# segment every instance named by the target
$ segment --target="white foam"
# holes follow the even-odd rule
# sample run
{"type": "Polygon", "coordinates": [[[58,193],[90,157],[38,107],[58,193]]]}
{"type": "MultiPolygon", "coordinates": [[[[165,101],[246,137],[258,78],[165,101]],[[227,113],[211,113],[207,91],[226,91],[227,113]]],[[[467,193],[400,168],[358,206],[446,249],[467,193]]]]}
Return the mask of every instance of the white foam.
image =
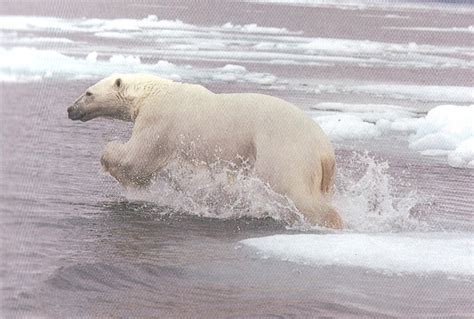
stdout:
{"type": "Polygon", "coordinates": [[[443,153],[448,155],[448,162],[451,166],[460,167],[474,168],[474,105],[467,106],[443,105],[434,108],[428,112],[425,118],[421,119],[418,123],[415,134],[410,137],[410,148],[430,155],[443,153]]]}
{"type": "Polygon", "coordinates": [[[126,196],[131,200],[138,200],[158,203],[159,205],[171,207],[175,211],[209,218],[224,219],[233,219],[245,217],[256,218],[265,218],[270,217],[275,220],[283,222],[288,225],[298,226],[304,224],[304,219],[292,202],[285,197],[274,192],[269,185],[252,174],[248,167],[235,168],[235,165],[217,162],[208,166],[209,169],[197,169],[191,166],[175,163],[171,163],[162,170],[148,190],[138,190],[126,192],[126,196]],[[233,183],[229,183],[229,174],[233,175],[233,183]]]}
{"type": "Polygon", "coordinates": [[[318,235],[314,234],[282,235],[247,239],[240,242],[246,246],[255,248],[265,257],[272,257],[287,261],[318,266],[333,266],[360,267],[390,273],[412,273],[419,274],[442,273],[450,275],[474,276],[473,236],[469,234],[429,233],[372,234],[362,234],[344,233],[342,234],[328,234],[318,235]]]}
{"type": "Polygon", "coordinates": [[[413,189],[408,192],[397,189],[396,185],[401,183],[388,174],[389,165],[387,162],[379,161],[365,154],[354,153],[346,159],[347,165],[338,167],[336,179],[335,192],[332,202],[344,221],[346,229],[359,232],[388,232],[411,231],[421,231],[432,230],[434,226],[430,225],[411,216],[410,212],[413,207],[423,201],[413,189]]]}

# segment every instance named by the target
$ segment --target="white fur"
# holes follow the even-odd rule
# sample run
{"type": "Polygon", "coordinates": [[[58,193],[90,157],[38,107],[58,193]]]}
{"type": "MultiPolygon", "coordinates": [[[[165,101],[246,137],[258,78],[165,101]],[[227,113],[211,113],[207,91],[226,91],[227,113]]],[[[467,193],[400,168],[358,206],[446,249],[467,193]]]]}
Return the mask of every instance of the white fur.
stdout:
{"type": "MultiPolygon", "coordinates": [[[[101,103],[102,112],[94,110],[96,116],[110,116],[116,111],[115,117],[134,121],[133,133],[129,141],[123,143],[115,141],[108,144],[101,159],[103,167],[123,185],[145,185],[155,173],[172,161],[180,159],[196,164],[209,164],[218,161],[232,162],[240,166],[244,160],[249,163],[256,175],[268,183],[277,192],[288,196],[311,223],[340,228],[342,224],[338,214],[329,204],[335,169],[335,157],[332,145],[318,125],[295,106],[281,99],[261,94],[216,94],[199,85],[179,83],[148,75],[135,74],[131,75],[112,75],[88,89],[101,103]],[[116,79],[121,79],[118,87],[116,79]]],[[[78,110],[87,113],[88,103],[80,98],[76,102],[78,110]]]]}

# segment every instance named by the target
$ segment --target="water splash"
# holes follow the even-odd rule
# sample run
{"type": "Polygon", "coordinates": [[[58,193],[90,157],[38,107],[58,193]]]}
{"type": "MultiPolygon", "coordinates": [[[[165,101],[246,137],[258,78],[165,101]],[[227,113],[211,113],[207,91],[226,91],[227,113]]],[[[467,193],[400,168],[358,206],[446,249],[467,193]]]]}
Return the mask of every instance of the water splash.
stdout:
{"type": "Polygon", "coordinates": [[[407,193],[396,189],[394,185],[402,183],[391,176],[388,172],[390,165],[386,162],[377,160],[367,154],[353,153],[350,161],[351,167],[358,167],[350,170],[346,167],[339,167],[337,177],[336,189],[333,203],[341,214],[349,229],[361,232],[393,232],[413,230],[426,230],[427,224],[411,216],[411,211],[418,203],[419,199],[416,192],[412,190],[407,193]]]}
{"type": "Polygon", "coordinates": [[[251,173],[248,166],[236,168],[231,165],[217,163],[205,169],[197,169],[193,166],[174,163],[165,168],[157,177],[152,185],[146,190],[128,191],[126,197],[130,200],[148,201],[172,208],[172,210],[184,212],[194,215],[210,218],[228,219],[249,218],[271,218],[289,225],[300,225],[304,224],[303,216],[288,198],[273,191],[269,185],[251,173]]]}
{"type": "MultiPolygon", "coordinates": [[[[222,219],[257,218],[272,218],[285,224],[291,229],[304,230],[324,230],[324,228],[307,225],[302,215],[288,198],[273,191],[269,185],[250,173],[249,167],[236,168],[231,165],[224,165],[217,163],[208,169],[197,169],[193,166],[174,163],[165,168],[157,177],[152,185],[146,190],[128,191],[126,197],[130,200],[146,201],[169,207],[173,210],[197,216],[222,219]]],[[[395,180],[388,173],[389,163],[378,161],[366,154],[362,155],[354,153],[350,159],[351,165],[339,167],[333,204],[341,214],[344,221],[350,230],[365,232],[395,232],[405,230],[419,230],[426,225],[410,216],[410,211],[417,203],[416,193],[401,194],[394,190],[395,180]]]]}

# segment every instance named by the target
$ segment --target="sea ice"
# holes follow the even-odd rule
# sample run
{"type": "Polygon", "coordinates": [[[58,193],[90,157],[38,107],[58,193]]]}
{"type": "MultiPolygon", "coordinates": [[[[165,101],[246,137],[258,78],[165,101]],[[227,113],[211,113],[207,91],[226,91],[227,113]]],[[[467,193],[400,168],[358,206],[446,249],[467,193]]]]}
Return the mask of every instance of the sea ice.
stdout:
{"type": "Polygon", "coordinates": [[[430,110],[425,118],[421,119],[418,124],[415,134],[410,137],[410,148],[429,154],[438,154],[442,151],[448,155],[448,164],[454,167],[463,167],[474,168],[474,105],[467,106],[447,105],[441,105],[430,110]]]}
{"type": "Polygon", "coordinates": [[[116,54],[107,57],[102,57],[95,51],[88,53],[84,58],[65,55],[57,51],[49,50],[41,50],[29,47],[15,47],[10,49],[0,48],[0,81],[7,82],[17,82],[38,81],[44,77],[61,76],[69,79],[74,78],[97,78],[115,73],[141,72],[158,74],[163,77],[178,80],[182,79],[189,80],[239,81],[267,85],[275,83],[278,79],[271,74],[248,71],[244,66],[229,64],[219,68],[195,68],[189,65],[177,65],[162,59],[155,63],[142,63],[140,56],[116,54]]]}
{"type": "Polygon", "coordinates": [[[248,239],[241,241],[243,245],[257,249],[263,257],[270,257],[292,262],[317,266],[335,266],[360,267],[390,273],[412,273],[419,274],[442,273],[450,275],[474,276],[472,234],[426,233],[372,234],[350,233],[341,233],[339,234],[314,234],[280,235],[248,239]]]}

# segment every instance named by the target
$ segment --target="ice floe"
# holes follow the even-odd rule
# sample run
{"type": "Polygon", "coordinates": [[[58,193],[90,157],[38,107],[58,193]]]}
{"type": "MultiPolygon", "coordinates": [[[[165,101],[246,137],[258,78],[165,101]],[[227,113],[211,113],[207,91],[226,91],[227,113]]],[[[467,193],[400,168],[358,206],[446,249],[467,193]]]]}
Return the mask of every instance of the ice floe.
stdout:
{"type": "MultiPolygon", "coordinates": [[[[150,58],[158,56],[162,59],[192,61],[225,61],[229,63],[252,63],[314,65],[326,64],[350,64],[362,67],[427,68],[469,68],[473,66],[472,59],[474,53],[471,47],[436,46],[411,42],[407,43],[389,43],[366,40],[308,37],[298,30],[257,25],[252,23],[240,25],[229,22],[222,25],[206,26],[189,24],[179,20],[160,20],[155,14],[141,19],[71,19],[48,17],[3,16],[0,22],[0,29],[4,32],[18,32],[17,37],[2,40],[8,44],[18,45],[25,38],[31,38],[31,33],[50,32],[60,31],[67,34],[78,33],[91,35],[87,40],[93,42],[98,52],[113,52],[117,47],[116,43],[99,41],[104,38],[127,42],[133,40],[146,45],[138,51],[122,46],[120,54],[146,55],[150,58]]],[[[81,45],[73,51],[81,50],[81,45]]]]}
{"type": "Polygon", "coordinates": [[[448,163],[454,167],[461,167],[474,168],[474,105],[467,106],[443,105],[434,108],[428,112],[426,116],[418,121],[415,134],[410,137],[410,148],[421,152],[426,155],[440,155],[444,154],[448,155],[448,163]]]}
{"type": "Polygon", "coordinates": [[[474,91],[472,87],[458,86],[430,86],[414,85],[392,84],[376,84],[372,85],[353,86],[341,89],[347,92],[349,92],[368,94],[384,97],[389,97],[395,99],[419,101],[448,102],[453,103],[474,103],[474,91]]]}
{"type": "Polygon", "coordinates": [[[462,3],[457,3],[426,1],[427,2],[419,1],[395,1],[373,0],[341,0],[343,1],[335,0],[244,0],[242,1],[267,4],[276,4],[285,5],[323,7],[334,7],[338,9],[359,10],[364,10],[377,8],[384,9],[395,9],[398,11],[403,11],[407,9],[411,10],[420,10],[424,11],[435,10],[442,10],[446,12],[462,12],[471,11],[472,7],[468,5],[468,2],[462,3]]]}
{"type": "Polygon", "coordinates": [[[386,134],[393,134],[397,132],[405,132],[408,136],[410,148],[429,156],[447,156],[448,164],[454,167],[474,168],[474,105],[465,106],[459,105],[441,105],[433,108],[424,116],[415,112],[413,108],[402,107],[394,105],[374,104],[357,104],[335,103],[319,103],[311,108],[315,111],[311,114],[314,119],[330,137],[334,141],[350,139],[365,139],[374,138],[386,134]]]}
{"type": "Polygon", "coordinates": [[[395,105],[379,104],[356,104],[327,102],[314,105],[311,109],[316,111],[313,114],[313,118],[334,141],[349,139],[365,139],[377,137],[388,131],[392,130],[392,126],[397,124],[402,121],[414,118],[416,114],[414,109],[395,105]]]}
{"type": "Polygon", "coordinates": [[[473,246],[472,244],[473,238],[471,234],[427,233],[373,234],[351,233],[342,233],[340,234],[313,234],[279,235],[247,239],[239,242],[244,245],[256,249],[263,257],[280,259],[286,261],[316,266],[334,266],[359,267],[391,274],[427,274],[440,273],[448,275],[474,276],[473,246]]]}
{"type": "Polygon", "coordinates": [[[82,78],[97,78],[114,73],[141,72],[153,73],[163,77],[178,80],[184,79],[190,81],[194,80],[211,81],[249,82],[264,85],[274,84],[278,79],[271,74],[254,72],[249,71],[243,66],[229,64],[219,68],[199,68],[188,65],[177,65],[161,59],[155,63],[142,63],[140,56],[132,55],[116,54],[108,56],[100,55],[95,51],[89,53],[83,57],[71,56],[52,50],[41,50],[29,47],[15,47],[10,49],[0,48],[0,81],[9,82],[20,82],[35,81],[53,76],[59,76],[67,79],[82,78]]]}
{"type": "Polygon", "coordinates": [[[332,140],[357,139],[364,139],[376,137],[381,135],[381,132],[374,124],[365,122],[359,117],[341,113],[342,114],[334,115],[320,116],[315,118],[315,121],[320,125],[324,132],[330,136],[332,140]]]}
{"type": "Polygon", "coordinates": [[[464,27],[454,27],[446,28],[424,27],[399,27],[391,26],[383,27],[383,29],[392,30],[411,31],[432,32],[447,32],[452,33],[450,32],[463,33],[474,33],[474,26],[470,25],[472,26],[464,27]]]}
{"type": "Polygon", "coordinates": [[[219,26],[202,27],[186,23],[180,20],[170,20],[160,19],[155,15],[150,15],[142,19],[132,19],[128,18],[116,19],[100,19],[96,18],[88,19],[68,19],[51,17],[3,16],[0,25],[0,30],[14,30],[21,31],[60,30],[64,32],[85,32],[89,33],[108,32],[115,32],[114,35],[118,32],[130,32],[160,30],[200,30],[205,29],[209,31],[220,31],[265,34],[298,34],[302,32],[289,31],[285,28],[267,27],[260,26],[256,24],[236,25],[229,22],[219,26]]]}

